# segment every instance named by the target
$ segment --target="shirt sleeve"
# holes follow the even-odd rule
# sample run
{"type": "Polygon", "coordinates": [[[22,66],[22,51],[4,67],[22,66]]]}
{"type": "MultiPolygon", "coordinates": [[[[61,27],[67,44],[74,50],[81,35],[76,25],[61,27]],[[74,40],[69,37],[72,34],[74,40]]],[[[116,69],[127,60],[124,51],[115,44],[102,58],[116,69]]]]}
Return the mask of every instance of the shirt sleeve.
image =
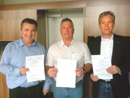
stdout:
{"type": "Polygon", "coordinates": [[[43,89],[48,89],[49,91],[50,87],[51,83],[52,85],[52,80],[46,73],[45,76],[46,78],[43,89]]]}
{"type": "MultiPolygon", "coordinates": [[[[50,88],[51,83],[52,85],[52,80],[45,72],[45,78],[46,78],[43,89],[45,89],[49,90],[50,88]]],[[[46,62],[46,59],[47,53],[45,49],[44,50],[43,48],[45,57],[44,62],[46,62]]]]}
{"type": "Polygon", "coordinates": [[[91,58],[91,54],[89,49],[87,45],[87,44],[84,43],[84,47],[85,55],[85,64],[90,63],[92,63],[91,58]]]}
{"type": "Polygon", "coordinates": [[[53,52],[53,48],[52,47],[54,46],[50,46],[50,47],[47,54],[46,62],[45,66],[49,66],[53,67],[54,66],[53,63],[53,54],[52,56],[53,52]]]}
{"type": "Polygon", "coordinates": [[[5,48],[1,59],[0,66],[0,72],[1,72],[6,75],[8,76],[15,77],[21,76],[20,71],[19,73],[20,69],[19,67],[15,67],[10,65],[10,58],[11,60],[10,56],[11,48],[10,46],[13,44],[8,44],[5,48]]]}

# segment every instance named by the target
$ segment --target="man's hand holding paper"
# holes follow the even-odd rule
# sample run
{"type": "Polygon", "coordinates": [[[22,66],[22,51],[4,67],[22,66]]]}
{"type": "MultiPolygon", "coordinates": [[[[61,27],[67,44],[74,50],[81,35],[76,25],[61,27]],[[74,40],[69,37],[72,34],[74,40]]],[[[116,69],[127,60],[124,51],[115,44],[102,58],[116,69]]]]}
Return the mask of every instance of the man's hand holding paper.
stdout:
{"type": "Polygon", "coordinates": [[[104,80],[108,79],[112,79],[113,78],[111,74],[107,72],[107,68],[111,66],[111,57],[108,55],[92,55],[92,59],[93,69],[94,75],[97,75],[99,79],[104,79],[104,80]]]}
{"type": "Polygon", "coordinates": [[[26,68],[30,69],[29,70],[27,73],[26,71],[27,75],[27,81],[30,82],[41,80],[45,80],[44,64],[44,55],[38,55],[36,56],[30,56],[26,57],[26,68]]]}
{"type": "Polygon", "coordinates": [[[121,72],[119,67],[115,66],[117,65],[112,65],[114,66],[111,66],[106,69],[108,73],[112,74],[116,74],[120,72],[121,72]]]}
{"type": "Polygon", "coordinates": [[[76,72],[76,76],[80,77],[83,76],[84,72],[83,74],[83,68],[78,68],[74,71],[76,72]]]}
{"type": "Polygon", "coordinates": [[[66,87],[75,88],[76,80],[76,75],[75,70],[77,66],[77,61],[75,60],[69,60],[63,59],[59,59],[58,62],[57,67],[58,71],[56,79],[56,86],[59,87],[66,87]]]}
{"type": "Polygon", "coordinates": [[[50,77],[56,77],[58,72],[58,69],[51,67],[49,67],[47,71],[47,73],[49,76],[50,77]]]}

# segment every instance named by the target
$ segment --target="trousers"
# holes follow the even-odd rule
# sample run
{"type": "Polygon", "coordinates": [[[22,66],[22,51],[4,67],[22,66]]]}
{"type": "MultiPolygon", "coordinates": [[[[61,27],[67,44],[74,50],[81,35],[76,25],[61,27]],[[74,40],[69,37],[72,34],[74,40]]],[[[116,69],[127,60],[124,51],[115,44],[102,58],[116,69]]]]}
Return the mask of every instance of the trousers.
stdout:
{"type": "Polygon", "coordinates": [[[10,98],[43,98],[43,92],[42,94],[43,88],[42,83],[39,83],[38,85],[30,87],[25,88],[21,87],[18,87],[13,89],[9,89],[9,94],[10,98]]]}
{"type": "Polygon", "coordinates": [[[71,88],[61,87],[56,87],[56,81],[54,81],[53,91],[54,95],[54,98],[82,98],[83,94],[83,90],[82,81],[81,81],[77,83],[75,88],[71,88]]]}
{"type": "Polygon", "coordinates": [[[98,98],[115,98],[113,96],[111,84],[110,84],[100,81],[99,92],[98,98]]]}

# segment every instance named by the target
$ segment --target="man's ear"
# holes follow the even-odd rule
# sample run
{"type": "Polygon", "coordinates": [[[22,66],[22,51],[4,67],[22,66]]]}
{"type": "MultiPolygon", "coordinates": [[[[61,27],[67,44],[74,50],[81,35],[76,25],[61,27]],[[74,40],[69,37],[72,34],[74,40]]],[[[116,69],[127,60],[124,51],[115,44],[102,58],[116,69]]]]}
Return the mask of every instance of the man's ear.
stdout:
{"type": "Polygon", "coordinates": [[[98,26],[100,28],[101,28],[99,23],[98,26]]]}
{"type": "Polygon", "coordinates": [[[115,27],[116,23],[114,23],[113,25],[113,29],[115,27]]]}
{"type": "Polygon", "coordinates": [[[74,35],[74,30],[76,29],[73,29],[73,33],[74,35]]]}
{"type": "Polygon", "coordinates": [[[20,28],[20,33],[22,33],[22,28],[20,28]]]}

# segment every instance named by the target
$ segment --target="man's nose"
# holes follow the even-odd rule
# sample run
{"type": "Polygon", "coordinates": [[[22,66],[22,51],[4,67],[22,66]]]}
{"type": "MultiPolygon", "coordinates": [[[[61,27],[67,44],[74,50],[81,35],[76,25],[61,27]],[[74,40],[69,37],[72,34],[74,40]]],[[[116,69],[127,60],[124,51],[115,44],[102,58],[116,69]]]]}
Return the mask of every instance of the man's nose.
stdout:
{"type": "Polygon", "coordinates": [[[28,30],[28,34],[31,35],[32,33],[31,29],[29,32],[28,30]]]}
{"type": "Polygon", "coordinates": [[[105,23],[105,26],[108,26],[108,23],[105,23]]]}

